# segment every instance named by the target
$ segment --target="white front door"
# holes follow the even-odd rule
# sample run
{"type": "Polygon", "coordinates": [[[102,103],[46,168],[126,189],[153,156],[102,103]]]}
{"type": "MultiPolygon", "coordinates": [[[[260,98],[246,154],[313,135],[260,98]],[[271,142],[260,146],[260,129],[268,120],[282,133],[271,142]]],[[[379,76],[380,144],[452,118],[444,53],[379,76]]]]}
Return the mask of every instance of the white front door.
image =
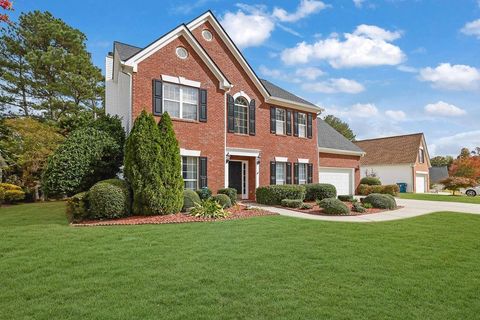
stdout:
{"type": "Polygon", "coordinates": [[[337,191],[337,195],[349,195],[353,194],[353,178],[352,169],[344,168],[346,169],[340,168],[319,168],[319,183],[326,183],[334,185],[337,191]]]}
{"type": "Polygon", "coordinates": [[[418,193],[425,193],[426,191],[426,176],[424,175],[418,174],[416,175],[415,184],[415,188],[416,188],[415,192],[418,193]]]}

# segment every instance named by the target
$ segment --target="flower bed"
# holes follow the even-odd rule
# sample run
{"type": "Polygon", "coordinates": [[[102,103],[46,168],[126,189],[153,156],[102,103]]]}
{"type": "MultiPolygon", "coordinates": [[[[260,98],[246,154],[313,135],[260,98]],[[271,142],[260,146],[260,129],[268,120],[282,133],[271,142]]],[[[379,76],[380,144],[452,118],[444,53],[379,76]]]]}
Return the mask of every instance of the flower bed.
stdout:
{"type": "Polygon", "coordinates": [[[169,215],[145,216],[132,216],[120,219],[104,220],[87,220],[80,223],[73,223],[72,226],[98,226],[121,225],[130,225],[153,224],[187,223],[190,222],[205,222],[241,219],[259,216],[276,215],[278,214],[260,209],[249,209],[243,205],[237,205],[226,210],[230,213],[227,217],[218,219],[197,217],[182,213],[171,214],[169,215]]]}
{"type": "MultiPolygon", "coordinates": [[[[312,206],[312,208],[310,209],[283,208],[285,209],[292,210],[300,212],[309,214],[318,215],[332,216],[332,214],[326,214],[323,212],[323,208],[321,208],[315,203],[317,202],[304,202],[312,206]]],[[[354,216],[370,214],[382,212],[387,211],[391,211],[393,210],[388,210],[375,208],[371,208],[365,209],[366,211],[362,213],[352,211],[352,203],[350,202],[344,202],[347,206],[349,208],[350,212],[349,214],[341,215],[337,215],[340,216],[354,216]]],[[[396,208],[399,209],[403,207],[399,206],[396,208]]]]}

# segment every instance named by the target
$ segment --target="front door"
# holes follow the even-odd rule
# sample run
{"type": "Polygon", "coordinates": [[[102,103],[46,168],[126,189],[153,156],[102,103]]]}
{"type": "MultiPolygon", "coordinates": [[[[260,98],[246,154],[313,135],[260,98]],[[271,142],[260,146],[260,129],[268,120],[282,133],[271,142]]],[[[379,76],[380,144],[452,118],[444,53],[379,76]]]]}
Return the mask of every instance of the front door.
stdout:
{"type": "Polygon", "coordinates": [[[232,161],[232,159],[229,163],[229,182],[228,187],[233,188],[237,190],[237,194],[243,199],[248,198],[247,189],[246,173],[247,173],[247,161],[232,161]]]}

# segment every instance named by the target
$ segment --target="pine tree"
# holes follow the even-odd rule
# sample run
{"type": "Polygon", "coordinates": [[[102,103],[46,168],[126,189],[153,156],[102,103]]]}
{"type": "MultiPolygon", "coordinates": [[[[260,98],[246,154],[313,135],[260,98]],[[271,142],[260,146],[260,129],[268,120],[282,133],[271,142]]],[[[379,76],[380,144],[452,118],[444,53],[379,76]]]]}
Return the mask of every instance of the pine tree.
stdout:
{"type": "Polygon", "coordinates": [[[133,192],[133,213],[141,215],[155,215],[164,213],[163,201],[164,185],[161,179],[162,155],[160,140],[160,132],[156,124],[153,116],[145,111],[143,111],[136,119],[133,127],[127,139],[125,148],[124,173],[127,180],[130,184],[133,192]]]}
{"type": "Polygon", "coordinates": [[[351,129],[347,123],[336,117],[332,115],[327,115],[323,120],[327,123],[346,138],[351,141],[354,141],[356,136],[351,129]]]}
{"type": "Polygon", "coordinates": [[[164,185],[162,199],[163,212],[167,214],[180,212],[183,204],[183,188],[184,190],[183,179],[181,173],[181,160],[178,142],[176,138],[171,119],[168,113],[164,113],[158,125],[161,138],[160,143],[162,154],[161,179],[164,185]]]}

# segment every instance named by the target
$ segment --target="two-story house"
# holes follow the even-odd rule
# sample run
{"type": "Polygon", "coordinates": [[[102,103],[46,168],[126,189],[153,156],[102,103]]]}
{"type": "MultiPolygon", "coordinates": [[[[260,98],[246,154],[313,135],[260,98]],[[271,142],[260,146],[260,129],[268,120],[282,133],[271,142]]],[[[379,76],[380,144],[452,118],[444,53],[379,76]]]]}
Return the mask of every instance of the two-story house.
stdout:
{"type": "Polygon", "coordinates": [[[122,116],[124,128],[130,130],[136,117],[145,109],[159,118],[165,111],[171,115],[181,149],[183,176],[186,188],[196,189],[207,186],[214,191],[228,186],[236,188],[243,199],[254,199],[256,188],[261,185],[278,184],[298,184],[318,182],[319,172],[319,155],[316,118],[321,108],[265,80],[259,79],[248,63],[212,13],[209,11],[187,24],[182,24],[143,48],[115,42],[111,53],[106,57],[106,113],[122,116]]]}

